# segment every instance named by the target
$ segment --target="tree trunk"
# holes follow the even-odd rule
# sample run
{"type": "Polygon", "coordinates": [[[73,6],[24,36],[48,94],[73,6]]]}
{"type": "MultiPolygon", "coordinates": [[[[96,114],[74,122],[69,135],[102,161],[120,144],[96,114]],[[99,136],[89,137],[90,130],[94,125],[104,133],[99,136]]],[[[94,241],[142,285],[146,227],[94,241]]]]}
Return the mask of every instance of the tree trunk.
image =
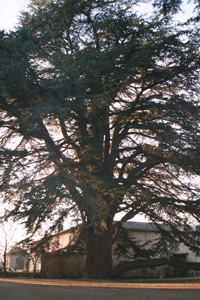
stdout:
{"type": "Polygon", "coordinates": [[[7,253],[5,248],[4,252],[3,257],[4,255],[3,264],[3,268],[5,277],[7,274],[7,269],[6,271],[7,263],[7,253]]]}
{"type": "Polygon", "coordinates": [[[107,231],[102,229],[103,230],[99,233],[96,232],[94,226],[90,226],[88,229],[87,234],[87,244],[86,263],[84,275],[84,278],[102,279],[111,277],[112,267],[112,236],[111,231],[107,231]]]}
{"type": "Polygon", "coordinates": [[[37,265],[37,261],[35,262],[34,260],[33,263],[33,276],[35,279],[36,275],[36,269],[37,265]]]}

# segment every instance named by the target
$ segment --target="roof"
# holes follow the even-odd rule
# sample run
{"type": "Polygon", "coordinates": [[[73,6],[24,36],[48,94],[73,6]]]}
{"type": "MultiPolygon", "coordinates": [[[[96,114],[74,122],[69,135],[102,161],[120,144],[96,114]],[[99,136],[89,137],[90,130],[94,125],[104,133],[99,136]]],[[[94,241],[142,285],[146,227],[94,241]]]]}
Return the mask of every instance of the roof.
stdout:
{"type": "MultiPolygon", "coordinates": [[[[158,231],[158,229],[156,225],[152,223],[143,222],[127,221],[122,224],[123,227],[128,230],[145,231],[158,231]]],[[[62,235],[60,234],[70,233],[72,229],[76,228],[75,227],[71,227],[71,228],[61,231],[58,232],[51,236],[62,235]]]]}
{"type": "Polygon", "coordinates": [[[51,235],[52,237],[55,236],[67,233],[69,233],[76,227],[70,227],[70,228],[60,231],[57,232],[51,235]]]}
{"type": "Polygon", "coordinates": [[[156,225],[152,223],[143,222],[139,222],[129,221],[128,222],[124,222],[122,226],[126,229],[130,230],[143,231],[158,231],[158,229],[156,225]]]}
{"type": "Polygon", "coordinates": [[[9,255],[13,255],[22,254],[20,255],[25,254],[26,254],[26,251],[25,250],[18,247],[13,247],[8,253],[9,255]]]}

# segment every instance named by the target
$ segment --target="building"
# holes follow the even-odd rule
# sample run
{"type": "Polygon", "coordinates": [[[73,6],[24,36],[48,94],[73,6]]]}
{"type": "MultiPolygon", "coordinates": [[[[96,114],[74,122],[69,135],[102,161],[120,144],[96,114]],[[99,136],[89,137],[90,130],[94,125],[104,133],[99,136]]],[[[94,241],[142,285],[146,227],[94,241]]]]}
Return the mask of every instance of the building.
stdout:
{"type": "Polygon", "coordinates": [[[17,272],[25,272],[29,270],[29,256],[26,251],[23,250],[19,248],[15,247],[8,252],[7,257],[6,267],[9,269],[13,270],[17,272]]]}
{"type": "MultiPolygon", "coordinates": [[[[70,229],[59,232],[51,237],[53,246],[48,252],[48,253],[42,256],[41,263],[41,270],[44,275],[50,277],[55,277],[78,278],[82,277],[84,269],[85,260],[85,256],[78,253],[74,255],[69,255],[65,248],[73,238],[74,233],[74,229],[70,229]]],[[[199,275],[198,272],[188,271],[167,266],[163,266],[161,267],[157,267],[152,269],[148,268],[133,270],[127,272],[123,274],[123,277],[146,278],[150,278],[179,277],[199,275]]],[[[129,237],[138,241],[143,244],[144,242],[152,241],[158,237],[159,233],[157,228],[154,224],[142,222],[127,222],[122,225],[128,232],[129,237]]],[[[172,254],[182,260],[190,262],[199,262],[200,258],[193,252],[183,244],[179,244],[179,249],[172,254]]],[[[113,266],[117,265],[120,261],[120,259],[113,255],[113,266]]]]}
{"type": "MultiPolygon", "coordinates": [[[[189,271],[172,267],[166,266],[160,266],[162,267],[137,269],[129,271],[123,274],[123,277],[147,278],[153,278],[178,277],[193,276],[200,275],[199,271],[189,271]]],[[[152,242],[159,237],[159,231],[155,224],[143,222],[127,222],[122,225],[128,232],[129,237],[133,240],[135,240],[142,244],[146,242],[152,242]]],[[[181,243],[176,251],[170,254],[176,257],[180,260],[190,262],[199,262],[200,258],[192,251],[188,247],[181,243]]],[[[120,261],[114,258],[113,261],[113,265],[117,265],[120,261]]],[[[167,256],[170,253],[166,253],[167,256]]]]}

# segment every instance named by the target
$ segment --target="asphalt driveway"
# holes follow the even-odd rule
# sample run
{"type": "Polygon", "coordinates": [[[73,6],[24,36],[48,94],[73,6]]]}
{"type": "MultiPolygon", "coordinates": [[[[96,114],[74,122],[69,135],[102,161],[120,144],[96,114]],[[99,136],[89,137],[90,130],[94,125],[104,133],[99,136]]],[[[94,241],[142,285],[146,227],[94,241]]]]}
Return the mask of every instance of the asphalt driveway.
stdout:
{"type": "Polygon", "coordinates": [[[59,280],[39,280],[1,279],[0,277],[0,300],[91,300],[158,300],[200,300],[200,282],[189,282],[175,283],[171,282],[165,283],[132,283],[100,282],[91,282],[59,280]]]}

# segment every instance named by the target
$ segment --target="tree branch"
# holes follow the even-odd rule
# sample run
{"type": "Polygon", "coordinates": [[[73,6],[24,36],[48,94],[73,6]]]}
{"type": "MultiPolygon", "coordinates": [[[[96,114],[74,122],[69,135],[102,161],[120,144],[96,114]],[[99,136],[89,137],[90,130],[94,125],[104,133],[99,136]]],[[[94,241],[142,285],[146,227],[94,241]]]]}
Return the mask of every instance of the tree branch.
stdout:
{"type": "Polygon", "coordinates": [[[147,268],[152,268],[165,265],[182,269],[187,270],[200,270],[200,263],[198,263],[182,261],[172,256],[167,256],[167,257],[152,259],[142,260],[128,261],[124,261],[117,265],[117,266],[113,268],[112,273],[112,277],[117,277],[124,273],[124,272],[129,271],[134,269],[147,268]]]}

